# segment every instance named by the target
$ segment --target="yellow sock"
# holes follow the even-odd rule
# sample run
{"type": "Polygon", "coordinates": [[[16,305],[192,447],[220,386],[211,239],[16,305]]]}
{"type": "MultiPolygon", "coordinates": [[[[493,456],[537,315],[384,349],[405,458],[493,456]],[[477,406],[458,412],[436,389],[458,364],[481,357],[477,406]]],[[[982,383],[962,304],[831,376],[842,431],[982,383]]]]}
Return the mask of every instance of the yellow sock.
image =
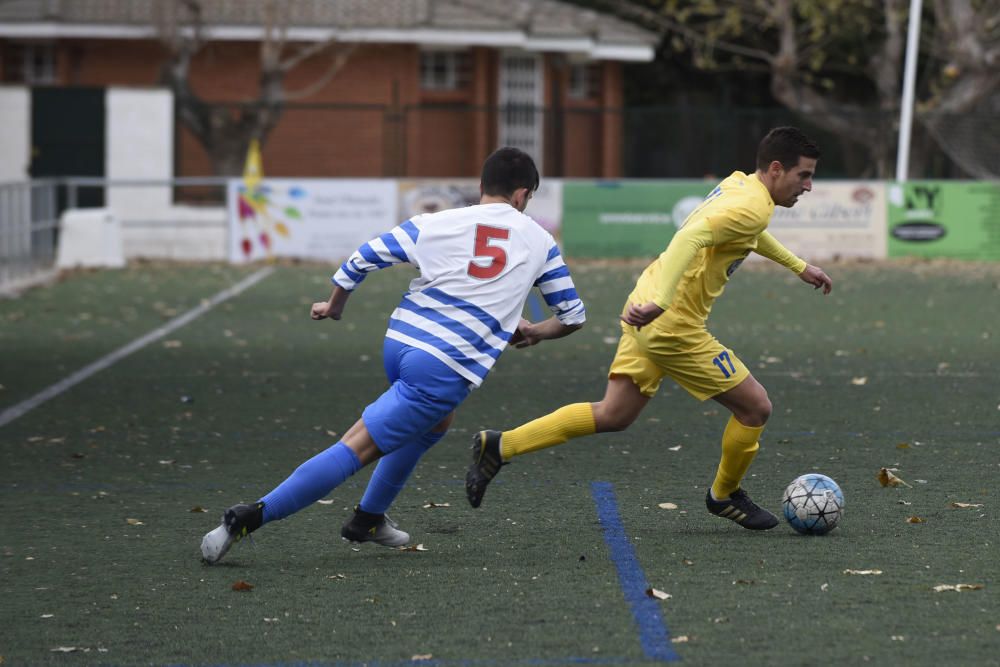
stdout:
{"type": "Polygon", "coordinates": [[[502,432],[501,455],[505,461],[513,457],[563,443],[572,438],[595,433],[596,429],[591,403],[577,403],[565,406],[549,414],[509,431],[502,432]]]}
{"type": "Polygon", "coordinates": [[[764,426],[756,427],[746,426],[737,421],[735,417],[730,417],[722,438],[722,455],[716,476],[712,488],[712,494],[717,499],[727,498],[740,487],[740,483],[749,468],[759,449],[758,441],[760,433],[764,430],[764,426]]]}

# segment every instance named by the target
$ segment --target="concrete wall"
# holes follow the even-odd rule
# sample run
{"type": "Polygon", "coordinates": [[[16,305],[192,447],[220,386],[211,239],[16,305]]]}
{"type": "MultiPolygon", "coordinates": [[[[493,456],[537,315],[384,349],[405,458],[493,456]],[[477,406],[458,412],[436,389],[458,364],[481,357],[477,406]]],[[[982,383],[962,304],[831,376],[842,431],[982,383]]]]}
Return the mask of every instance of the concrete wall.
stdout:
{"type": "MultiPolygon", "coordinates": [[[[226,257],[227,225],[225,209],[218,207],[174,206],[172,187],[161,185],[154,187],[121,186],[108,188],[106,206],[121,223],[124,254],[127,259],[144,258],[182,260],[221,260],[226,257]]],[[[148,180],[168,183],[174,176],[174,106],[172,93],[166,89],[117,87],[107,90],[107,158],[106,173],[109,180],[148,180]]]]}
{"type": "Polygon", "coordinates": [[[30,92],[26,87],[0,86],[0,157],[0,182],[23,181],[29,179],[31,129],[31,111],[30,92]]]}
{"type": "MultiPolygon", "coordinates": [[[[173,155],[173,96],[168,90],[112,88],[106,92],[106,175],[109,180],[151,180],[166,181],[172,178],[174,166],[173,155]]],[[[119,219],[135,218],[171,206],[171,191],[168,187],[148,188],[122,186],[111,188],[107,191],[106,205],[113,210],[119,219]]]]}
{"type": "Polygon", "coordinates": [[[198,207],[172,206],[164,212],[159,220],[122,219],[122,229],[124,254],[127,259],[164,259],[186,261],[225,260],[227,256],[229,227],[226,210],[222,207],[198,207]]]}

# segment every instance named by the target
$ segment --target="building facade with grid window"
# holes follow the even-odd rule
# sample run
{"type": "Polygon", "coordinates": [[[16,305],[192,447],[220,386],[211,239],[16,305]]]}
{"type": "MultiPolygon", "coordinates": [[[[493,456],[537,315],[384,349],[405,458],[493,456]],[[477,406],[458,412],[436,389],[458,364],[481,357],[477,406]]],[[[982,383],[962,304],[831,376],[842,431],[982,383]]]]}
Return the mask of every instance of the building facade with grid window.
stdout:
{"type": "MultiPolygon", "coordinates": [[[[161,87],[171,39],[199,30],[200,44],[192,55],[188,79],[191,91],[215,113],[239,114],[242,106],[258,98],[262,83],[262,46],[284,40],[282,58],[304,57],[284,74],[280,118],[265,138],[263,159],[269,177],[475,177],[484,157],[499,145],[513,145],[532,153],[545,176],[615,178],[622,174],[623,64],[653,59],[657,36],[621,20],[557,0],[498,2],[479,0],[203,0],[189,4],[161,0],[22,0],[0,4],[0,76],[5,85],[30,87],[33,104],[32,118],[37,123],[62,123],[59,136],[85,136],[102,121],[99,104],[84,99],[108,87],[161,87]],[[344,45],[355,45],[338,67],[332,62],[344,45]],[[179,7],[197,8],[195,15],[178,15],[179,7]],[[329,41],[332,48],[305,52],[329,41]]],[[[208,175],[220,170],[177,113],[173,170],[176,176],[208,175]]],[[[46,133],[36,126],[32,136],[46,133]]]]}

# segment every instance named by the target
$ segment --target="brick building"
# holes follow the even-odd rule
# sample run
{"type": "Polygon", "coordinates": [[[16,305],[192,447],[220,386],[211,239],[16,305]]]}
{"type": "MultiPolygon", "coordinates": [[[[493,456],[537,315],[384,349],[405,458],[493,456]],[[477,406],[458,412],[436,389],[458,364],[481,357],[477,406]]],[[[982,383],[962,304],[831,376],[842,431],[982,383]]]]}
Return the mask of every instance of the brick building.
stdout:
{"type": "MultiPolygon", "coordinates": [[[[358,46],[328,81],[329,57],[321,53],[293,68],[284,80],[286,92],[318,87],[312,94],[288,103],[265,144],[264,162],[268,176],[452,177],[476,175],[483,156],[498,145],[516,145],[534,154],[546,176],[607,177],[621,176],[623,62],[652,60],[656,36],[620,20],[556,0],[497,2],[493,0],[288,0],[276,3],[290,47],[329,40],[358,46]]],[[[99,98],[104,87],[158,87],[166,55],[160,11],[173,0],[11,0],[0,4],[0,76],[5,84],[31,86],[33,137],[65,135],[82,143],[104,124],[99,98]]],[[[265,34],[268,0],[199,0],[207,42],[197,51],[190,68],[191,87],[203,100],[215,105],[235,105],[257,97],[260,68],[260,44],[265,34]]],[[[212,162],[191,133],[178,123],[174,135],[174,174],[184,176],[212,174],[212,162]]],[[[33,158],[32,174],[56,175],[61,168],[82,176],[81,165],[40,169],[33,158]]]]}

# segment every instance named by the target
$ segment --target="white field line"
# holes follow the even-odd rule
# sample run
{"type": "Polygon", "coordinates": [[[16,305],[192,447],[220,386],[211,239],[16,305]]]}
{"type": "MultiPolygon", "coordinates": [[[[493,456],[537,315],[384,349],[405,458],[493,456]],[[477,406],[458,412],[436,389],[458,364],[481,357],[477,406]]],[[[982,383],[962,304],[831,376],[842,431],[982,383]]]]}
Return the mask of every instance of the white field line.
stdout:
{"type": "Polygon", "coordinates": [[[95,374],[107,368],[135,352],[189,323],[219,304],[239,294],[268,276],[274,271],[274,267],[265,267],[245,278],[238,283],[218,293],[191,310],[177,317],[154,330],[116,350],[50,386],[33,396],[3,411],[0,415],[0,428],[95,374]]]}

